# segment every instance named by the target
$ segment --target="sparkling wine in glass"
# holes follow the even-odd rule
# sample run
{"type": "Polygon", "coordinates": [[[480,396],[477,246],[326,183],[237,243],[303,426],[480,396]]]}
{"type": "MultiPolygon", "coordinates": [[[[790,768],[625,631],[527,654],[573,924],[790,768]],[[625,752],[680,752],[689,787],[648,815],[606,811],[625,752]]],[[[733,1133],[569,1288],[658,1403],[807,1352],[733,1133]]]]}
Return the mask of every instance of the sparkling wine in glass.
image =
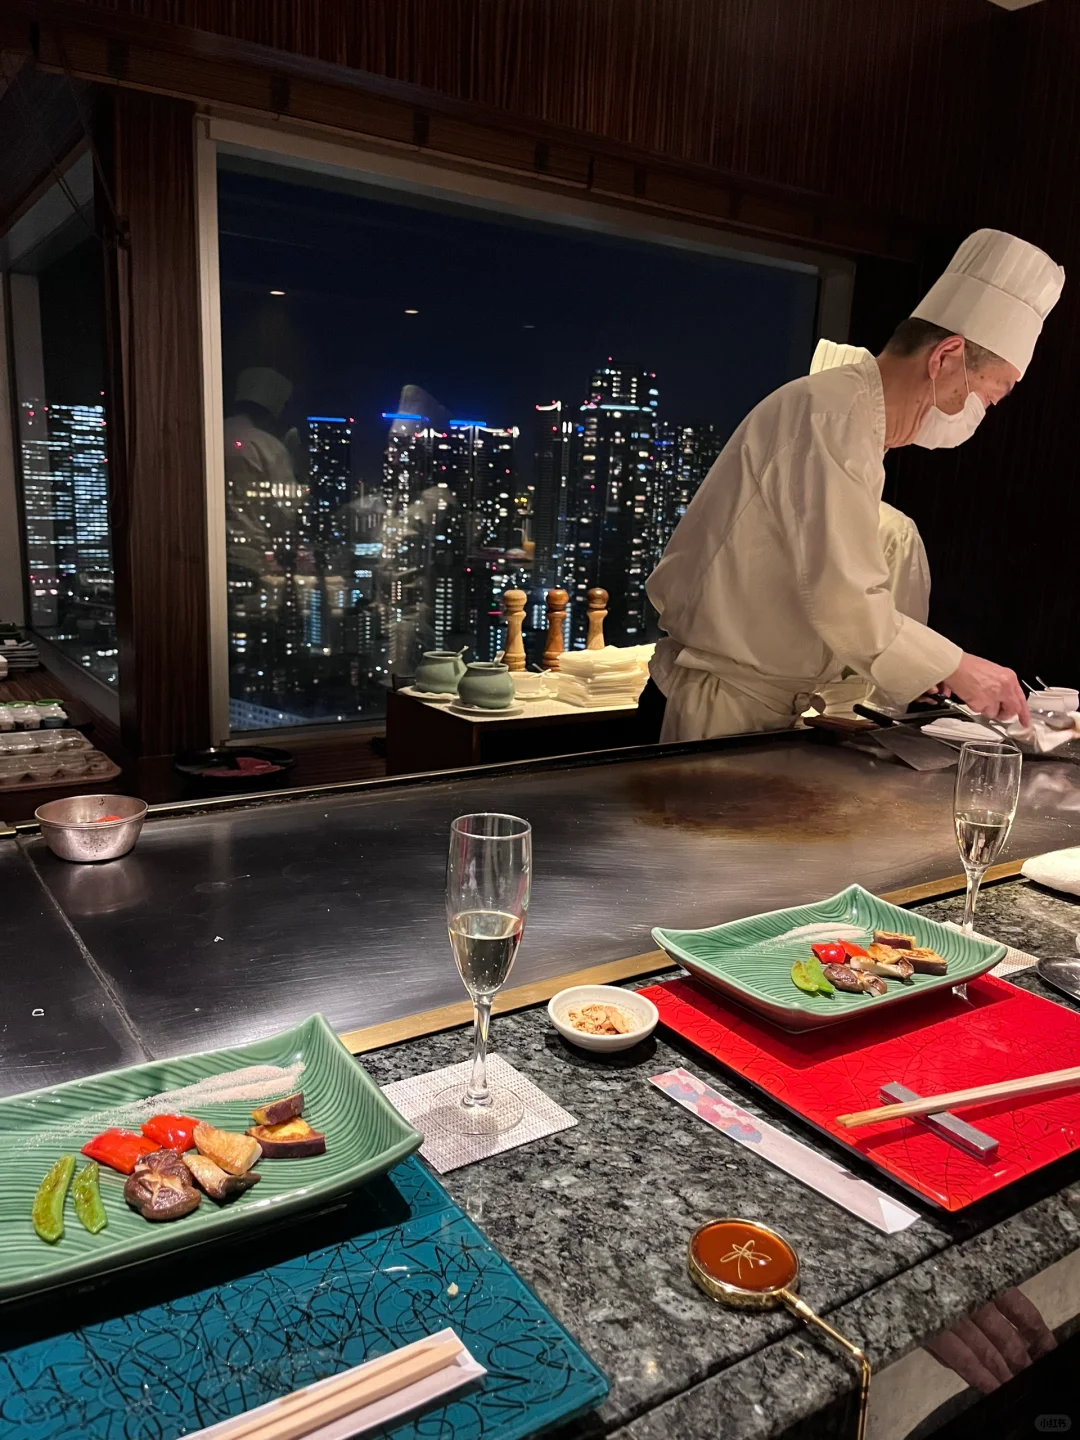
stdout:
{"type": "Polygon", "coordinates": [[[508,977],[517,953],[529,905],[532,867],[531,826],[514,815],[480,813],[458,817],[451,826],[446,885],[446,910],[450,942],[457,968],[474,1005],[474,1051],[470,1080],[464,1091],[456,1088],[439,1098],[447,1104],[450,1125],[468,1134],[499,1133],[515,1126],[522,1117],[522,1103],[512,1092],[488,1087],[486,1067],[491,1011],[494,998],[508,977]]]}
{"type": "Polygon", "coordinates": [[[963,924],[964,932],[970,936],[974,930],[974,916],[978,892],[986,871],[997,859],[1009,835],[1018,803],[1022,760],[1021,752],[1008,742],[974,741],[963,744],[960,754],[954,791],[954,820],[957,842],[967,878],[967,892],[963,924]]]}

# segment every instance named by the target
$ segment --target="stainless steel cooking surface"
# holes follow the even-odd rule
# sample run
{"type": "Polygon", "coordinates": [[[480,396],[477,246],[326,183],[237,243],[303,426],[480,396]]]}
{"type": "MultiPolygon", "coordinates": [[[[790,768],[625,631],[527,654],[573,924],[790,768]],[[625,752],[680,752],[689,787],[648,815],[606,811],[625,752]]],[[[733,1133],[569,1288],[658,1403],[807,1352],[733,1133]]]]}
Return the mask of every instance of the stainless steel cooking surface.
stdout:
{"type": "MultiPolygon", "coordinates": [[[[256,1038],[319,1009],[340,1029],[360,1027],[463,999],[449,948],[442,910],[448,823],[468,810],[497,809],[523,815],[534,826],[535,870],[532,907],[511,985],[650,950],[652,925],[700,926],[827,895],[855,881],[877,892],[957,873],[960,868],[951,821],[952,772],[918,774],[893,760],[814,743],[805,737],[772,737],[686,754],[444,781],[147,822],[136,852],[105,867],[71,867],[51,856],[38,838],[27,842],[31,857],[154,1054],[169,1054],[256,1038]]],[[[1005,859],[1073,843],[1080,823],[1080,777],[1072,767],[1026,763],[1023,795],[1005,859]]]]}

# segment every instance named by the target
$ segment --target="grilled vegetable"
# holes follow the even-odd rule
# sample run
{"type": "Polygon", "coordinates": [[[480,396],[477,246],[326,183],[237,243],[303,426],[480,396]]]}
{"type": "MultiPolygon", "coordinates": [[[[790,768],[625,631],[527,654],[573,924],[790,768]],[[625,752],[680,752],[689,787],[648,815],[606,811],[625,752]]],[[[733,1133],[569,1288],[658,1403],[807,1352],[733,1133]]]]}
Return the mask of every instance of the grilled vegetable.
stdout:
{"type": "Polygon", "coordinates": [[[897,932],[881,931],[875,930],[874,935],[874,943],[880,945],[902,950],[914,949],[915,941],[913,936],[897,932]]]}
{"type": "Polygon", "coordinates": [[[886,993],[887,987],[884,981],[873,975],[858,972],[852,966],[831,964],[824,967],[824,975],[836,989],[849,993],[860,993],[879,995],[886,993]]]}
{"type": "Polygon", "coordinates": [[[154,1142],[132,1132],[112,1128],[103,1132],[86,1143],[82,1148],[82,1154],[124,1174],[130,1174],[141,1157],[159,1148],[154,1142]]]}
{"type": "Polygon", "coordinates": [[[191,1117],[169,1114],[160,1114],[150,1118],[141,1127],[143,1135],[155,1143],[157,1147],[173,1150],[180,1153],[194,1148],[194,1129],[201,1122],[191,1117]]]}
{"type": "Polygon", "coordinates": [[[834,994],[834,988],[825,977],[818,959],[812,958],[795,962],[791,970],[791,978],[796,987],[808,994],[834,994]]]}
{"type": "Polygon", "coordinates": [[[298,1092],[290,1096],[273,1102],[251,1112],[252,1118],[256,1125],[277,1125],[302,1115],[304,1107],[304,1092],[298,1092]]]}
{"type": "Polygon", "coordinates": [[[882,945],[872,944],[867,959],[853,957],[850,962],[851,966],[860,972],[872,974],[905,982],[912,976],[914,968],[909,958],[902,952],[882,945]]]}
{"type": "Polygon", "coordinates": [[[833,964],[845,964],[847,957],[843,945],[837,941],[815,944],[811,947],[815,956],[822,965],[833,964]]]}
{"type": "Polygon", "coordinates": [[[251,1128],[245,1133],[258,1142],[263,1154],[268,1158],[299,1158],[323,1154],[326,1150],[325,1136],[311,1127],[307,1122],[300,1118],[295,1118],[278,1125],[262,1125],[251,1128]]]}
{"type": "Polygon", "coordinates": [[[844,940],[839,942],[849,960],[853,958],[863,958],[867,956],[868,952],[864,947],[856,943],[844,940]]]}
{"type": "Polygon", "coordinates": [[[184,1154],[183,1161],[198,1185],[211,1199],[223,1203],[247,1191],[260,1181],[261,1175],[254,1173],[231,1176],[205,1155],[197,1154],[184,1154]]]}
{"type": "Polygon", "coordinates": [[[929,947],[914,947],[904,953],[904,958],[911,963],[915,972],[920,974],[943,975],[947,973],[948,963],[946,959],[929,947]]]}
{"type": "Polygon", "coordinates": [[[106,1227],[107,1219],[99,1189],[99,1165],[92,1160],[79,1174],[75,1179],[72,1188],[72,1194],[77,1217],[85,1229],[92,1234],[97,1234],[106,1227]]]}
{"type": "Polygon", "coordinates": [[[181,1156],[171,1150],[159,1150],[142,1158],[125,1184],[124,1195],[126,1202],[146,1219],[152,1221],[167,1221],[181,1218],[197,1209],[202,1199],[199,1191],[192,1185],[190,1173],[181,1156]]]}
{"type": "Polygon", "coordinates": [[[242,1175],[252,1168],[262,1153],[260,1145],[256,1139],[230,1132],[219,1130],[201,1121],[196,1127],[194,1134],[195,1143],[200,1153],[208,1158],[229,1174],[236,1176],[242,1175]]]}
{"type": "Polygon", "coordinates": [[[32,1222],[39,1237],[49,1243],[55,1243],[64,1233],[63,1213],[65,1200],[75,1166],[75,1156],[63,1155],[55,1162],[39,1186],[32,1208],[32,1222]]]}

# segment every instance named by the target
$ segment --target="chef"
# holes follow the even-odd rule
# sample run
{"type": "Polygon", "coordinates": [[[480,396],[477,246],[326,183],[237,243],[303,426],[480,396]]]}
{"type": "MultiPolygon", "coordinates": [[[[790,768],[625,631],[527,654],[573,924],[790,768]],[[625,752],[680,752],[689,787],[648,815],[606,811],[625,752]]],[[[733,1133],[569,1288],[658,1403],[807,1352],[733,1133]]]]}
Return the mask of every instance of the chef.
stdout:
{"type": "Polygon", "coordinates": [[[652,681],[666,699],[661,739],[668,742],[790,727],[813,695],[849,668],[901,705],[940,685],[991,719],[1029,716],[1014,672],[970,654],[899,609],[891,593],[878,533],[884,450],[913,443],[931,449],[961,444],[1024,375],[1043,324],[1064,286],[1064,272],[1040,249],[1004,232],[980,229],[961,245],[946,271],[878,357],[821,371],[787,384],[761,402],[732,435],[679,524],[646,588],[664,629],[651,665],[652,681]]]}
{"type": "MultiPolygon", "coordinates": [[[[925,625],[928,621],[930,596],[930,569],[925,546],[913,520],[885,501],[880,501],[878,516],[878,538],[886,568],[888,589],[899,612],[925,625]]],[[[826,715],[851,715],[853,706],[858,702],[879,709],[891,705],[891,698],[847,668],[842,678],[820,688],[819,695],[826,715]]],[[[823,338],[818,341],[809,371],[811,375],[836,366],[863,362],[871,357],[871,352],[860,347],[830,341],[823,338]]]]}

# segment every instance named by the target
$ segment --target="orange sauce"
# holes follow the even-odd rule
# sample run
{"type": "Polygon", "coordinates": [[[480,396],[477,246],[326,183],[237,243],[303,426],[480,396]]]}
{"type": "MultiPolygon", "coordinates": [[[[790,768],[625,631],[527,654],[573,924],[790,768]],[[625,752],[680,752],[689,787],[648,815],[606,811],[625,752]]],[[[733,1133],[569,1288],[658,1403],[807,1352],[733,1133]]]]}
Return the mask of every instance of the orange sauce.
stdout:
{"type": "Polygon", "coordinates": [[[749,1221],[717,1221],[702,1227],[692,1239],[693,1256],[704,1269],[718,1280],[753,1291],[773,1290],[788,1285],[794,1280],[798,1269],[795,1254],[787,1244],[749,1221]]]}

